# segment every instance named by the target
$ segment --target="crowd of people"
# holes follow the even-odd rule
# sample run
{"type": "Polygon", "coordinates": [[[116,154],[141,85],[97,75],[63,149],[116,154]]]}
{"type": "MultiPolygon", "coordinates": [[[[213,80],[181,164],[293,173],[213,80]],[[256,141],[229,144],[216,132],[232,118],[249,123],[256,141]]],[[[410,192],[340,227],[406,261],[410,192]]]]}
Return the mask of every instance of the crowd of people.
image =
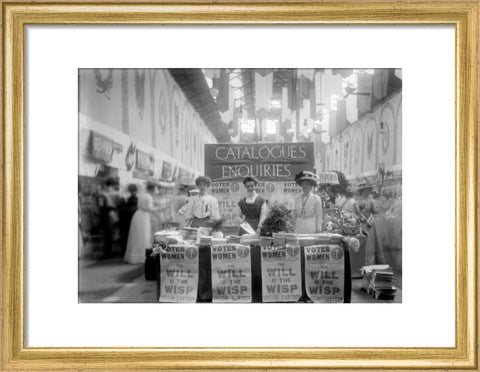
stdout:
{"type": "MultiPolygon", "coordinates": [[[[210,177],[200,176],[195,181],[195,186],[175,190],[172,183],[147,181],[144,185],[129,184],[121,194],[118,181],[113,178],[106,179],[104,188],[98,194],[97,200],[100,225],[103,232],[103,258],[110,258],[114,256],[113,244],[119,242],[121,252],[114,252],[123,257],[125,262],[134,264],[145,262],[145,249],[151,246],[154,233],[170,226],[199,228],[200,227],[211,227],[217,222],[221,221],[218,200],[207,192],[211,185],[210,177]],[[178,191],[173,195],[174,190],[178,191]]],[[[317,175],[309,171],[304,171],[296,174],[295,181],[303,191],[296,197],[291,215],[294,222],[294,233],[308,234],[324,232],[324,208],[340,210],[344,216],[350,216],[362,226],[361,231],[368,236],[376,215],[381,211],[388,217],[393,218],[401,211],[401,197],[387,199],[378,194],[371,185],[360,185],[355,194],[349,189],[333,194],[327,189],[320,187],[317,175]]],[[[237,202],[237,213],[239,225],[238,235],[249,233],[259,233],[263,222],[268,213],[268,201],[257,193],[256,188],[258,181],[255,177],[247,177],[242,180],[246,195],[237,202]]],[[[80,229],[79,236],[83,235],[80,229]]],[[[84,244],[80,238],[79,243],[84,244]]]]}

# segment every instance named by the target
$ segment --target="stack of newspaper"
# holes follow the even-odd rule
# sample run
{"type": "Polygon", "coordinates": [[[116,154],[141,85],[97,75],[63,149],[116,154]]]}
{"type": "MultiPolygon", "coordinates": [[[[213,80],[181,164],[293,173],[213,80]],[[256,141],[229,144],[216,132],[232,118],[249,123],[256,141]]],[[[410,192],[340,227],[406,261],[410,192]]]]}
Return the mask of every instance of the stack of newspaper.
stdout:
{"type": "Polygon", "coordinates": [[[241,236],[235,235],[228,235],[227,237],[228,243],[235,244],[240,244],[241,240],[241,236]]]}
{"type": "Polygon", "coordinates": [[[199,236],[197,240],[197,243],[201,246],[210,246],[212,245],[213,237],[211,236],[199,236]]]}
{"type": "Polygon", "coordinates": [[[198,229],[196,228],[185,227],[181,229],[181,232],[185,241],[195,241],[197,237],[198,229]]]}
{"type": "Polygon", "coordinates": [[[364,266],[360,269],[363,275],[362,287],[367,293],[372,294],[375,298],[385,300],[393,300],[395,296],[397,288],[394,286],[393,282],[394,274],[392,268],[388,265],[370,265],[368,266],[364,266]]]}
{"type": "Polygon", "coordinates": [[[294,245],[298,245],[299,243],[299,239],[298,234],[288,233],[286,235],[286,244],[294,245]]]}
{"type": "Polygon", "coordinates": [[[224,245],[228,243],[228,239],[226,238],[212,238],[211,243],[211,245],[224,245]]]}
{"type": "Polygon", "coordinates": [[[308,234],[298,234],[298,239],[300,246],[304,247],[305,246],[315,245],[316,237],[312,235],[308,234]]]}
{"type": "Polygon", "coordinates": [[[183,236],[180,231],[164,230],[157,232],[154,235],[154,244],[158,244],[162,243],[166,245],[167,244],[176,244],[182,242],[184,240],[183,236]]]}
{"type": "Polygon", "coordinates": [[[240,243],[246,245],[254,244],[258,244],[259,238],[260,237],[256,234],[245,234],[240,237],[240,243]]]}

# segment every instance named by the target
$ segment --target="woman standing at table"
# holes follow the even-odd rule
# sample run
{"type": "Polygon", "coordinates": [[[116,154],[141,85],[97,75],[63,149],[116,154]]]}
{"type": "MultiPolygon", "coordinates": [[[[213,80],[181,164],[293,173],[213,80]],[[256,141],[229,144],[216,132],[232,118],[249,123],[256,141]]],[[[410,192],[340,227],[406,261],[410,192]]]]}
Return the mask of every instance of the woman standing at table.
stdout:
{"type": "Polygon", "coordinates": [[[217,199],[206,193],[211,184],[210,178],[205,176],[200,176],[196,178],[195,183],[199,190],[199,194],[191,198],[187,205],[187,208],[185,213],[185,217],[187,221],[187,225],[191,227],[209,227],[212,221],[220,219],[219,208],[217,199]]]}
{"type": "MultiPolygon", "coordinates": [[[[258,195],[255,189],[259,181],[254,177],[246,176],[243,181],[244,186],[247,192],[247,196],[241,199],[238,203],[238,213],[243,222],[247,223],[254,231],[259,232],[260,226],[267,214],[267,207],[265,199],[258,195]]],[[[248,232],[241,227],[240,228],[239,235],[243,235],[248,232]]]]}
{"type": "Polygon", "coordinates": [[[302,171],[295,176],[295,181],[302,189],[302,194],[295,199],[295,206],[293,215],[295,220],[295,233],[306,234],[320,233],[322,227],[323,217],[322,202],[320,197],[311,191],[318,185],[318,178],[313,172],[307,171],[302,171]]]}

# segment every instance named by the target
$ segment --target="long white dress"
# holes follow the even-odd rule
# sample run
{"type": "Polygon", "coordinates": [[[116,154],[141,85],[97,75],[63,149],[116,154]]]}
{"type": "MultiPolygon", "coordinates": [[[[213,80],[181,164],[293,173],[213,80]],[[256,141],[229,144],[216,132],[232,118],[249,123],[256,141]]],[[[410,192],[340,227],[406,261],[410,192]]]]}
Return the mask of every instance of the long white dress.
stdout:
{"type": "Polygon", "coordinates": [[[133,216],[130,227],[128,238],[126,251],[124,257],[125,262],[133,264],[144,263],[145,261],[145,250],[151,247],[153,239],[152,232],[151,211],[153,208],[153,199],[151,195],[146,193],[139,197],[137,210],[133,216]]]}
{"type": "Polygon", "coordinates": [[[295,216],[295,233],[304,234],[312,234],[321,232],[323,218],[322,203],[320,197],[314,193],[305,198],[302,193],[295,201],[294,218],[295,216]]]}

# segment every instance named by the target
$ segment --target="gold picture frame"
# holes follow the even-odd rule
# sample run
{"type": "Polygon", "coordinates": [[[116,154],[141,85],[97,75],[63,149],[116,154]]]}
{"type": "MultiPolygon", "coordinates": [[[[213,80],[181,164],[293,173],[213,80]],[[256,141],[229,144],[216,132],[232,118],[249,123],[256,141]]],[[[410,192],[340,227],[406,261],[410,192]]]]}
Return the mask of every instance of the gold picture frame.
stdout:
{"type": "Polygon", "coordinates": [[[2,189],[2,211],[1,370],[111,370],[208,369],[358,369],[405,369],[478,369],[478,295],[477,291],[478,275],[477,231],[478,197],[477,161],[478,157],[479,53],[479,1],[464,1],[373,2],[367,1],[323,2],[264,2],[166,2],[149,4],[129,2],[69,3],[4,1],[2,5],[3,66],[2,189]],[[409,348],[126,348],[33,348],[25,346],[25,71],[25,26],[42,24],[57,25],[83,24],[98,25],[126,24],[131,25],[174,24],[304,24],[317,25],[454,25],[456,32],[455,137],[455,238],[456,276],[455,347],[409,348]]]}

